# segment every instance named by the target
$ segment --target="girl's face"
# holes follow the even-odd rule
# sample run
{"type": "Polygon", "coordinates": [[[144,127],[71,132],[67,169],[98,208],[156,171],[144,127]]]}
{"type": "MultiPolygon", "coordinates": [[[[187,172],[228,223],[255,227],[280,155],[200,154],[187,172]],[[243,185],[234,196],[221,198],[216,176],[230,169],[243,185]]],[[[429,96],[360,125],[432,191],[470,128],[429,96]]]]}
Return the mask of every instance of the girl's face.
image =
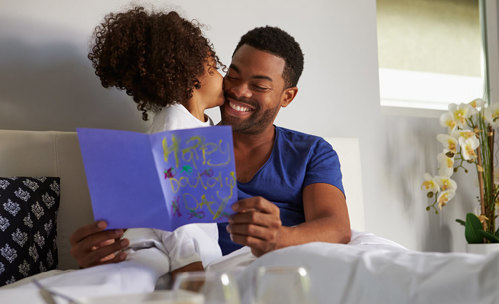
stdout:
{"type": "Polygon", "coordinates": [[[224,97],[222,87],[223,82],[223,78],[216,68],[215,62],[212,57],[204,64],[205,68],[205,73],[198,78],[201,83],[201,88],[196,91],[200,96],[205,108],[210,108],[222,105],[224,102],[224,97]]]}

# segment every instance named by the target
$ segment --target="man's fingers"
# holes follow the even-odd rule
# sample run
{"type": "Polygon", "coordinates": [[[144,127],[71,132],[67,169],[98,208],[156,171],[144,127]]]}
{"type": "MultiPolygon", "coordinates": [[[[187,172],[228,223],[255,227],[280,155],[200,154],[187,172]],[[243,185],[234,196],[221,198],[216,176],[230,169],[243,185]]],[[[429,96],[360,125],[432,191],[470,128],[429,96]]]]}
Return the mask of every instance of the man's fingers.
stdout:
{"type": "Polygon", "coordinates": [[[249,224],[245,225],[228,225],[227,227],[227,231],[232,235],[250,236],[256,238],[263,240],[273,240],[273,235],[269,234],[268,230],[263,227],[256,225],[249,224]]]}
{"type": "Polygon", "coordinates": [[[231,236],[232,241],[250,247],[253,253],[258,256],[262,254],[273,250],[277,248],[278,234],[282,227],[279,208],[274,204],[267,200],[261,197],[253,197],[241,200],[233,204],[232,208],[236,213],[231,216],[227,228],[231,236]]]}
{"type": "Polygon", "coordinates": [[[93,223],[83,226],[78,229],[71,235],[70,240],[70,245],[74,245],[78,243],[82,240],[91,235],[97,232],[103,231],[107,226],[107,223],[104,221],[98,221],[93,223]]]}
{"type": "Polygon", "coordinates": [[[278,228],[281,224],[280,218],[272,214],[269,214],[251,211],[252,212],[235,213],[237,214],[232,215],[228,223],[232,225],[247,224],[251,224],[265,227],[274,228],[278,228]]]}
{"type": "Polygon", "coordinates": [[[232,205],[232,209],[236,212],[245,212],[249,210],[254,209],[263,213],[272,213],[279,212],[279,208],[274,204],[261,197],[252,197],[240,200],[232,205]]]}
{"type": "Polygon", "coordinates": [[[252,250],[254,249],[258,252],[265,252],[269,251],[268,244],[269,243],[261,239],[250,236],[244,235],[232,235],[231,233],[231,239],[236,243],[252,248],[252,250]]]}

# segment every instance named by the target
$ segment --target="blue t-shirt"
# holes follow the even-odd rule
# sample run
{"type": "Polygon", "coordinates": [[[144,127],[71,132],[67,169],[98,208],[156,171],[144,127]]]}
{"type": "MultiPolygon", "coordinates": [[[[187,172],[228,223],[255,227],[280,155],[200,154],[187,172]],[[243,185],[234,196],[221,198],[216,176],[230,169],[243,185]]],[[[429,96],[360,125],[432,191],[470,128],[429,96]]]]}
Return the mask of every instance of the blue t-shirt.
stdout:
{"type": "MultiPolygon", "coordinates": [[[[261,196],[277,205],[280,210],[281,223],[285,226],[295,226],[305,221],[302,197],[302,191],[308,185],[316,183],[325,183],[333,185],[343,192],[342,177],[338,156],[330,144],[319,137],[275,126],[276,131],[273,149],[269,158],[265,163],[248,183],[237,182],[239,200],[256,196],[261,196]]],[[[230,236],[226,229],[227,223],[218,223],[219,242],[223,255],[227,254],[242,247],[242,246],[231,241],[230,236]]]]}

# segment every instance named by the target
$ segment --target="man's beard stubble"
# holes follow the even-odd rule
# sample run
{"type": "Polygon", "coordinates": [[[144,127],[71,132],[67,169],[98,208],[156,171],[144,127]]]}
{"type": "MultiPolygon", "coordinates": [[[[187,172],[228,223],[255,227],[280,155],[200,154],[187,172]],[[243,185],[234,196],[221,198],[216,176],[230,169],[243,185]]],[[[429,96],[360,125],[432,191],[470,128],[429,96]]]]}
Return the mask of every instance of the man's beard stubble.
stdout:
{"type": "Polygon", "coordinates": [[[247,104],[255,108],[255,109],[248,118],[241,122],[237,119],[235,119],[229,115],[225,115],[222,107],[230,107],[227,100],[222,106],[221,109],[221,125],[231,125],[233,132],[235,132],[254,135],[263,132],[267,128],[269,124],[273,124],[275,118],[279,110],[280,106],[262,111],[261,107],[258,103],[248,100],[243,100],[231,97],[230,98],[236,101],[247,104]]]}

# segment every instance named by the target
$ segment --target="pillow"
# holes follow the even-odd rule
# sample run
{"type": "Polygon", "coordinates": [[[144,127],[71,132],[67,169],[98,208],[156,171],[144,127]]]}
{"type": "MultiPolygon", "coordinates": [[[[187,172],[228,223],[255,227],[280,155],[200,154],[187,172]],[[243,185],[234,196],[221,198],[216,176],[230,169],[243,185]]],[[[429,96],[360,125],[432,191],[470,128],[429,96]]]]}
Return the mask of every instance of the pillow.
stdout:
{"type": "Polygon", "coordinates": [[[60,186],[60,177],[20,177],[4,178],[0,177],[0,286],[9,284],[26,277],[42,272],[53,269],[57,267],[58,259],[56,240],[56,219],[59,206],[60,186]]]}

